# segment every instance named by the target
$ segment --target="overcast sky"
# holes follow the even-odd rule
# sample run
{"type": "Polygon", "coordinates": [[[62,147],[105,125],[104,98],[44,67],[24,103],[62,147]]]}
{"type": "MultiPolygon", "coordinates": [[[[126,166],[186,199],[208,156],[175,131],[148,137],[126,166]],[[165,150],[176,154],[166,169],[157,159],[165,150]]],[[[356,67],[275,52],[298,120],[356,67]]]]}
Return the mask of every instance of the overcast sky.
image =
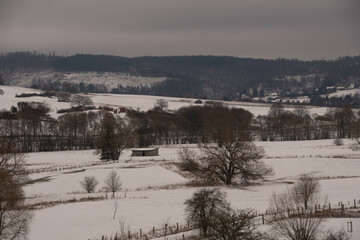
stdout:
{"type": "Polygon", "coordinates": [[[53,50],[60,54],[87,53],[120,55],[129,57],[151,55],[155,56],[172,55],[225,55],[243,57],[266,58],[332,59],[347,55],[360,55],[360,0],[355,0],[0,0],[0,52],[27,50],[35,50],[47,53],[53,50]]]}

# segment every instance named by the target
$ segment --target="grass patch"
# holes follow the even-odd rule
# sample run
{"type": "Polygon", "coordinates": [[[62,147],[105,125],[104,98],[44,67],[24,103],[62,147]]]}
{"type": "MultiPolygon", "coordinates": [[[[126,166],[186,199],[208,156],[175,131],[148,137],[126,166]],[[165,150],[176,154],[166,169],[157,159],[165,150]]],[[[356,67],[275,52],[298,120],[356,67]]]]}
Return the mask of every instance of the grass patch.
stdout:
{"type": "Polygon", "coordinates": [[[85,169],[79,169],[81,170],[76,170],[68,172],[64,172],[64,174],[70,174],[82,172],[85,172],[85,169]]]}
{"type": "Polygon", "coordinates": [[[41,178],[38,179],[30,180],[25,183],[26,185],[31,184],[33,184],[43,182],[49,182],[51,179],[51,177],[49,176],[41,178]]]}

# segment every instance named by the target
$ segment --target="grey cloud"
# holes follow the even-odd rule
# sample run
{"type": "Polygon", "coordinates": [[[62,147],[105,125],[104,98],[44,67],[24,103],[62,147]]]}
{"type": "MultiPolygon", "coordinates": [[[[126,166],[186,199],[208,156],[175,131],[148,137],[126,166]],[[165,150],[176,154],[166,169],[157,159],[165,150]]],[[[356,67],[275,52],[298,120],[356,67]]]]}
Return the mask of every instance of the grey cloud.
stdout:
{"type": "Polygon", "coordinates": [[[360,37],[359,18],[356,9],[359,5],[355,0],[305,0],[299,1],[287,0],[171,0],[30,0],[0,0],[0,51],[24,49],[48,51],[55,50],[59,51],[105,53],[129,56],[150,55],[166,55],[207,54],[273,58],[277,57],[320,58],[334,58],[341,55],[355,55],[360,53],[358,41],[360,37]]]}

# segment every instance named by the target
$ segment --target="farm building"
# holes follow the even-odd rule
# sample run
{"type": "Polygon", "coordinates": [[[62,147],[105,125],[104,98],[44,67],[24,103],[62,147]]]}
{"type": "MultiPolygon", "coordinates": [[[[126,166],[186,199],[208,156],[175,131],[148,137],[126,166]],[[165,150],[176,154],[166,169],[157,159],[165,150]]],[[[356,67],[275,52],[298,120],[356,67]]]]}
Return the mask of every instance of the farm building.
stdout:
{"type": "Polygon", "coordinates": [[[140,149],[133,149],[132,151],[132,155],[130,156],[158,156],[159,154],[159,148],[144,148],[140,149]]]}

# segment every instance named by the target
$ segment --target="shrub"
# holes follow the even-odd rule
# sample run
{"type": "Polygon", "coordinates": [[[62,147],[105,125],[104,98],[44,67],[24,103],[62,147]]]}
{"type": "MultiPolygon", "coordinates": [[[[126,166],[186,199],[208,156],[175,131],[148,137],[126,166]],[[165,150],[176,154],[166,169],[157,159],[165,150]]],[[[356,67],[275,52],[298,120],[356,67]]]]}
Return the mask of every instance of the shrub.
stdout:
{"type": "Polygon", "coordinates": [[[85,176],[83,180],[79,182],[84,189],[85,190],[89,193],[91,193],[95,191],[95,189],[99,182],[97,180],[94,176],[85,176]]]}
{"type": "Polygon", "coordinates": [[[344,143],[342,139],[340,138],[336,138],[333,142],[334,145],[338,146],[342,146],[344,143]]]}

